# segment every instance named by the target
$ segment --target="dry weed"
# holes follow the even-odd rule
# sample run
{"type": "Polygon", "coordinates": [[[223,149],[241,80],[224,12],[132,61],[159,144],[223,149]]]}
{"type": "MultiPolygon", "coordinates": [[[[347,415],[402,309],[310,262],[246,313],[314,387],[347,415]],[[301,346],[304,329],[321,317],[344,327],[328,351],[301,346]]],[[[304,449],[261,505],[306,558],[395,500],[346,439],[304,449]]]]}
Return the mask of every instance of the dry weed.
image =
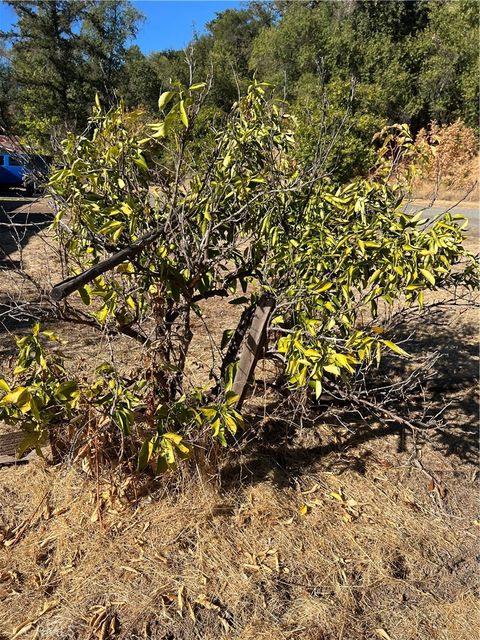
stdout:
{"type": "Polygon", "coordinates": [[[420,169],[420,175],[414,187],[414,192],[417,197],[432,197],[456,200],[468,194],[468,200],[478,200],[478,186],[479,168],[478,143],[474,130],[466,126],[460,119],[449,125],[439,125],[434,121],[426,128],[422,128],[416,138],[415,143],[420,169]]]}

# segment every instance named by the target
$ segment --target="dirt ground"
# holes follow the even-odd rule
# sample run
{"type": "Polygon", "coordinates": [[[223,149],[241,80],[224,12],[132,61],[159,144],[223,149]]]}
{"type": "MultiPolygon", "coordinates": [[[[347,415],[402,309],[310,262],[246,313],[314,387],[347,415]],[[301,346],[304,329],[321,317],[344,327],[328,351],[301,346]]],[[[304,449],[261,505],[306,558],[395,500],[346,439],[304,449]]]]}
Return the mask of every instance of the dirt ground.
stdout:
{"type": "MultiPolygon", "coordinates": [[[[410,436],[404,444],[396,427],[353,422],[334,428],[319,415],[307,424],[296,420],[293,406],[291,420],[279,421],[259,379],[257,400],[249,405],[254,426],[248,447],[238,444],[209,469],[186,465],[173,479],[130,480],[115,472],[96,480],[79,467],[53,466],[39,459],[28,464],[0,468],[0,640],[30,639],[45,640],[265,640],[470,640],[478,635],[480,620],[478,562],[480,558],[478,498],[478,311],[472,307],[454,307],[431,314],[428,326],[414,319],[402,328],[409,351],[421,356],[439,349],[443,354],[420,402],[435,408],[446,405],[447,428],[416,442],[416,457],[410,436]]],[[[45,292],[59,274],[43,231],[26,227],[21,256],[14,245],[0,259],[0,315],[7,295],[39,295],[15,280],[7,266],[21,259],[30,270],[45,272],[45,292]]],[[[101,361],[105,346],[94,331],[58,324],[53,328],[71,341],[67,352],[85,369],[101,361]]],[[[0,334],[0,359],[14,354],[12,334],[28,330],[18,318],[0,334]]],[[[218,333],[228,326],[232,306],[206,306],[206,320],[213,322],[218,333]]],[[[207,372],[201,338],[193,347],[191,371],[207,372]]],[[[21,214],[41,222],[47,206],[42,202],[28,204],[21,214]]],[[[126,367],[136,359],[135,353],[126,348],[119,355],[126,367]]],[[[392,361],[392,372],[401,372],[402,362],[392,361]]],[[[468,246],[478,249],[478,238],[471,236],[468,246]]],[[[11,204],[11,212],[19,212],[19,204],[11,204]]]]}

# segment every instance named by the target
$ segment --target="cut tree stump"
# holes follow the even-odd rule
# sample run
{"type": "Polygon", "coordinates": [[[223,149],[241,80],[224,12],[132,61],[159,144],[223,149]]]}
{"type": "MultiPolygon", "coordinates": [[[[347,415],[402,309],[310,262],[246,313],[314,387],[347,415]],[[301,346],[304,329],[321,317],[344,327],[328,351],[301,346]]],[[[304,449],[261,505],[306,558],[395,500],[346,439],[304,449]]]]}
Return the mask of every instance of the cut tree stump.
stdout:
{"type": "Polygon", "coordinates": [[[266,341],[268,323],[275,307],[275,298],[264,294],[260,299],[257,305],[245,343],[241,353],[237,368],[236,374],[232,389],[239,397],[237,404],[237,409],[240,410],[244,401],[249,381],[253,375],[257,363],[262,354],[266,341]]]}

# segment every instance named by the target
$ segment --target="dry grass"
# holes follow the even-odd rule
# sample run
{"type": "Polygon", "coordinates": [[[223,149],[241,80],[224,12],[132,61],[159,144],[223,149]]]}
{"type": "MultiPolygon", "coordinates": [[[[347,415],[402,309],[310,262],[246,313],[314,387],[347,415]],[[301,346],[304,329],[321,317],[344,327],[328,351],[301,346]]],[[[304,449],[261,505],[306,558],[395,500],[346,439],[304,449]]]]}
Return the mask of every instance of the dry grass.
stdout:
{"type": "Polygon", "coordinates": [[[429,199],[433,197],[454,202],[464,198],[468,192],[467,201],[479,203],[479,177],[480,161],[478,140],[474,130],[466,126],[460,119],[448,125],[442,125],[432,122],[418,133],[415,142],[415,148],[418,154],[417,161],[422,174],[414,187],[415,197],[429,199]]]}
{"type": "Polygon", "coordinates": [[[408,455],[395,453],[394,435],[376,442],[350,447],[301,463],[281,464],[255,451],[250,458],[230,460],[235,467],[242,463],[244,480],[238,481],[239,468],[226,474],[225,486],[217,488],[196,474],[183,479],[180,493],[151,486],[144,497],[127,504],[109,482],[102,481],[103,510],[99,522],[95,482],[79,471],[45,467],[41,461],[21,468],[0,471],[4,500],[1,522],[5,545],[0,552],[2,610],[0,628],[7,639],[15,627],[38,616],[47,601],[55,604],[24,637],[51,638],[236,638],[376,638],[381,628],[393,639],[404,640],[424,637],[453,640],[472,639],[480,620],[476,594],[475,557],[478,553],[472,468],[447,461],[442,453],[427,449],[423,459],[441,478],[447,493],[439,503],[421,471],[406,464],[408,455]],[[98,610],[115,619],[115,634],[101,636],[93,621],[98,610]]]}
{"type": "MultiPolygon", "coordinates": [[[[478,514],[475,427],[478,418],[477,371],[478,314],[472,309],[461,315],[456,311],[441,315],[436,326],[416,327],[415,340],[419,353],[442,345],[447,355],[426,403],[452,402],[447,414],[452,430],[419,442],[419,465],[411,459],[411,442],[400,452],[396,430],[376,425],[357,425],[355,432],[325,425],[320,415],[311,427],[282,424],[271,419],[267,397],[251,407],[260,415],[256,422],[257,436],[247,449],[239,445],[208,470],[185,466],[177,477],[158,481],[123,478],[118,470],[97,480],[78,468],[52,467],[39,460],[24,466],[0,468],[0,639],[81,640],[103,639],[200,640],[389,640],[469,640],[476,637],[480,618],[478,573],[478,514]],[[435,489],[428,472],[439,481],[435,489]]],[[[96,335],[57,325],[56,330],[75,339],[72,354],[82,348],[85,368],[103,355],[96,335]]],[[[228,307],[206,309],[218,334],[229,324],[228,307]]],[[[191,369],[205,375],[201,341],[194,346],[191,369]]],[[[28,242],[28,260],[37,260],[39,236],[28,242]]],[[[0,348],[9,353],[8,336],[2,336],[0,348]]],[[[125,366],[134,356],[125,350],[125,366]]]]}

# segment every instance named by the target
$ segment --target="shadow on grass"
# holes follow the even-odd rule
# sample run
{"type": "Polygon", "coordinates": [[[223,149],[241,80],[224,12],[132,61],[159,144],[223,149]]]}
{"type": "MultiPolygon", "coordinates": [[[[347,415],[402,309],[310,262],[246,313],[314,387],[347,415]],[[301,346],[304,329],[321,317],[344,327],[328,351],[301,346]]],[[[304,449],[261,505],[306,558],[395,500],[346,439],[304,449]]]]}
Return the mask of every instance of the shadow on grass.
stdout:
{"type": "Polygon", "coordinates": [[[14,253],[28,244],[29,240],[52,222],[52,215],[47,206],[42,210],[30,211],[28,205],[33,204],[34,200],[22,197],[14,192],[0,192],[0,270],[7,269],[15,269],[20,267],[20,262],[9,257],[14,253]]]}
{"type": "MultiPolygon", "coordinates": [[[[443,411],[443,427],[419,434],[420,443],[427,438],[433,450],[445,456],[454,456],[463,462],[476,465],[478,460],[478,428],[480,407],[478,393],[479,358],[477,325],[439,309],[429,313],[428,325],[418,318],[398,326],[393,337],[414,357],[410,360],[385,356],[380,369],[374,375],[373,386],[381,386],[393,380],[405,379],[412,371],[412,364],[438,351],[441,355],[425,384],[412,389],[407,398],[392,408],[399,415],[414,421],[416,417],[426,421],[443,411]]],[[[361,474],[365,473],[367,452],[363,449],[360,455],[357,447],[398,433],[398,452],[401,448],[404,435],[400,424],[390,421],[373,428],[355,413],[340,406],[335,407],[344,425],[348,425],[348,431],[316,408],[311,411],[300,427],[285,414],[285,420],[273,417],[266,420],[253,416],[250,423],[257,432],[255,440],[244,447],[240,446],[240,455],[245,461],[228,462],[221,472],[221,484],[226,487],[241,483],[258,483],[269,477],[279,486],[289,485],[293,478],[300,477],[323,458],[326,471],[333,463],[337,474],[347,468],[361,474]],[[326,441],[318,432],[318,426],[327,422],[333,435],[326,441]],[[334,463],[325,459],[332,453],[337,453],[334,463]]],[[[279,415],[279,403],[273,402],[262,408],[262,417],[279,415]]],[[[396,452],[394,439],[391,453],[396,452]]]]}

